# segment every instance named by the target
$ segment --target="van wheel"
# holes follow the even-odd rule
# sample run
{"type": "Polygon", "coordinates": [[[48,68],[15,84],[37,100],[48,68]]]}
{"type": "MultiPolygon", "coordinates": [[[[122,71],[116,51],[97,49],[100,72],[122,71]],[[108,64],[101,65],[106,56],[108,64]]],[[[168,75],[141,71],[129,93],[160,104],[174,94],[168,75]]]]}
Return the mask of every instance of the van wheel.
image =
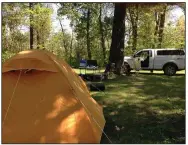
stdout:
{"type": "Polygon", "coordinates": [[[164,73],[165,75],[172,76],[176,74],[176,66],[172,64],[169,64],[165,66],[164,69],[164,73]]]}

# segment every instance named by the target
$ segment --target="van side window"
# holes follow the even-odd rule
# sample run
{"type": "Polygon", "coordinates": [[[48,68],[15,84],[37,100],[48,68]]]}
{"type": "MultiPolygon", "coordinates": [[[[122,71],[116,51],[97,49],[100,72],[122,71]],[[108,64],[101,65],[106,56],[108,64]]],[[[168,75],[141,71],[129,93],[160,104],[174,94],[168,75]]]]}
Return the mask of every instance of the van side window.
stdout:
{"type": "Polygon", "coordinates": [[[157,53],[157,55],[185,55],[185,52],[182,50],[158,50],[157,53]]]}

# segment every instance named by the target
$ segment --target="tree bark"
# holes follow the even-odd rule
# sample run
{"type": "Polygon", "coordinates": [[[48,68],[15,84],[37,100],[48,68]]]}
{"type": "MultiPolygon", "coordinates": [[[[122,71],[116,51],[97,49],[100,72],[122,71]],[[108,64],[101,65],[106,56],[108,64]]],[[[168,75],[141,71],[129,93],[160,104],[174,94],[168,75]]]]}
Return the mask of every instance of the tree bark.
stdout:
{"type": "Polygon", "coordinates": [[[133,35],[132,49],[133,53],[136,49],[137,47],[137,40],[138,34],[137,30],[138,26],[138,4],[131,4],[129,9],[130,17],[132,28],[132,37],[133,35]]]}
{"type": "Polygon", "coordinates": [[[135,52],[137,47],[137,35],[138,37],[137,32],[137,26],[133,26],[133,46],[132,51],[135,52]]]}
{"type": "Polygon", "coordinates": [[[162,12],[156,11],[155,12],[155,21],[156,23],[154,35],[154,41],[153,48],[157,48],[155,47],[161,48],[163,37],[163,33],[165,21],[166,12],[167,8],[167,5],[166,5],[162,8],[162,12]]]}
{"type": "Polygon", "coordinates": [[[40,42],[40,38],[38,30],[36,31],[37,43],[37,49],[39,49],[40,42]]]}
{"type": "Polygon", "coordinates": [[[154,48],[156,48],[157,38],[158,38],[159,26],[159,18],[160,16],[158,12],[156,10],[155,13],[155,24],[156,22],[155,26],[154,39],[153,49],[154,48]]]}
{"type": "Polygon", "coordinates": [[[89,33],[90,35],[89,29],[90,31],[90,15],[91,11],[90,13],[90,8],[88,8],[87,15],[87,46],[88,58],[91,59],[92,58],[91,54],[90,43],[90,36],[89,33]]]}
{"type": "Polygon", "coordinates": [[[72,29],[71,42],[70,51],[69,62],[71,66],[72,55],[72,51],[73,39],[73,31],[72,29]]]}
{"type": "MultiPolygon", "coordinates": [[[[63,45],[66,53],[67,52],[68,52],[67,46],[65,41],[63,37],[63,45]]],[[[64,37],[64,31],[63,26],[60,19],[59,20],[59,24],[60,22],[61,30],[64,37]]]]}
{"type": "Polygon", "coordinates": [[[6,20],[3,20],[6,18],[2,17],[2,51],[6,50],[7,49],[8,49],[7,37],[6,33],[7,35],[6,31],[7,33],[6,26],[6,20]]]}
{"type": "Polygon", "coordinates": [[[159,41],[158,48],[161,48],[163,37],[163,33],[165,21],[166,11],[166,6],[165,6],[162,13],[161,13],[159,27],[158,40],[159,41]]]}
{"type": "MultiPolygon", "coordinates": [[[[30,49],[33,49],[34,36],[33,33],[33,24],[32,26],[33,20],[33,14],[30,13],[30,49]]],[[[30,10],[33,10],[33,3],[29,3],[29,6],[30,10]]]]}
{"type": "Polygon", "coordinates": [[[76,51],[75,49],[76,53],[77,64],[79,67],[80,59],[81,59],[80,52],[79,47],[80,49],[80,43],[78,42],[76,47],[76,51]]]}
{"type": "Polygon", "coordinates": [[[105,64],[107,63],[105,62],[106,60],[106,49],[105,45],[104,32],[103,28],[102,17],[101,18],[102,14],[102,4],[100,4],[100,8],[99,21],[100,32],[101,40],[101,45],[103,52],[104,65],[105,64]]]}
{"type": "Polygon", "coordinates": [[[111,63],[115,63],[115,67],[117,74],[120,74],[121,68],[122,63],[123,63],[124,52],[124,48],[125,30],[125,20],[126,4],[119,3],[115,3],[114,18],[113,22],[112,39],[110,51],[109,62],[111,63]]]}

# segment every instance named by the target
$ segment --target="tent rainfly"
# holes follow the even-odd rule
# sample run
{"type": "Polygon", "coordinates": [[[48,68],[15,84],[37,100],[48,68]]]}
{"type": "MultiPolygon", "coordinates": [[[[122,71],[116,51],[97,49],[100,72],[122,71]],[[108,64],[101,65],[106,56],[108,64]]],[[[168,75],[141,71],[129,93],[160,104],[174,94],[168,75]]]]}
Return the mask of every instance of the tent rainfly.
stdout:
{"type": "Polygon", "coordinates": [[[102,109],[99,105],[91,96],[84,82],[66,62],[58,60],[52,53],[44,50],[29,50],[27,51],[23,51],[19,53],[5,62],[2,68],[2,143],[100,143],[101,138],[105,122],[102,109]]]}

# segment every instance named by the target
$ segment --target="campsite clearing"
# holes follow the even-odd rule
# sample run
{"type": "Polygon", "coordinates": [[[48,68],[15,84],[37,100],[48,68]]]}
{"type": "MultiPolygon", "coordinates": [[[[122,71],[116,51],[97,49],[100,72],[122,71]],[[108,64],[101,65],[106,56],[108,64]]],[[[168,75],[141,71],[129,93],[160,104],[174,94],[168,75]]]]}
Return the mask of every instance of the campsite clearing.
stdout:
{"type": "MultiPolygon", "coordinates": [[[[150,73],[139,73],[136,77],[135,73],[128,77],[121,76],[114,79],[105,81],[106,89],[105,93],[101,92],[92,92],[93,98],[103,105],[104,115],[105,115],[106,123],[104,131],[112,141],[114,143],[123,143],[127,144],[136,143],[179,143],[185,143],[185,76],[183,71],[175,76],[171,77],[166,76],[160,73],[151,75],[150,73]]],[[[101,143],[109,143],[106,137],[103,135],[101,143]]]]}

